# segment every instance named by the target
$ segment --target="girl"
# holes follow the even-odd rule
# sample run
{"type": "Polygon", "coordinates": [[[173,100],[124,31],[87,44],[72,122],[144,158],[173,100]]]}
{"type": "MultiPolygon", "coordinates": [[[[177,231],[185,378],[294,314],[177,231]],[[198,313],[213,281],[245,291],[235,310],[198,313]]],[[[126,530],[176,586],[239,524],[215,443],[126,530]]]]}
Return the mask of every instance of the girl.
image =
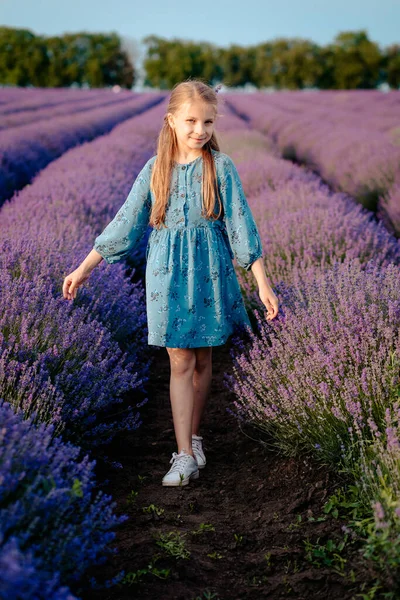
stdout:
{"type": "Polygon", "coordinates": [[[231,158],[220,151],[214,128],[217,115],[217,92],[201,81],[190,79],[173,87],[157,144],[157,154],[150,158],[138,175],[126,200],[113,219],[94,240],[94,247],[78,268],[64,279],[63,294],[65,299],[75,299],[78,287],[87,280],[92,270],[103,259],[108,263],[119,261],[139,242],[150,224],[152,228],[146,250],[146,303],[148,326],[148,344],[167,348],[170,360],[170,398],[178,452],[172,452],[171,467],[162,480],[162,485],[169,486],[185,485],[199,476],[199,471],[206,463],[199,427],[211,386],[212,364],[212,347],[223,345],[234,331],[251,328],[232,261],[235,256],[239,265],[253,273],[258,285],[260,298],[267,310],[267,319],[274,319],[278,312],[278,300],[267,280],[262,257],[262,245],[255,222],[247,202],[237,170],[231,158]]]}

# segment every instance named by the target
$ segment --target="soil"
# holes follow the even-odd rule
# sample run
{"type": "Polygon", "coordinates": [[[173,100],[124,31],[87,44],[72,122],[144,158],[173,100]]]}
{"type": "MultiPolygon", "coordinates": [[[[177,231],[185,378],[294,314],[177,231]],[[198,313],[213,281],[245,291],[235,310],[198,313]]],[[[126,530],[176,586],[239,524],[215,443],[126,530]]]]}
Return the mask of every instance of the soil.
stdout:
{"type": "Polygon", "coordinates": [[[323,545],[330,539],[338,543],[344,538],[343,521],[323,512],[323,504],[340,483],[327,468],[314,463],[310,457],[292,458],[281,456],[260,439],[260,433],[241,423],[227,409],[233,410],[235,397],[224,382],[224,373],[231,370],[230,342],[213,349],[213,374],[212,387],[200,433],[207,462],[198,479],[183,487],[163,487],[160,480],[169,469],[173,450],[177,452],[169,395],[170,360],[165,349],[153,348],[156,355],[148,387],[148,402],[140,409],[143,422],[137,431],[119,434],[107,448],[107,456],[123,465],[123,469],[114,469],[99,462],[96,469],[99,486],[116,500],[118,514],[128,514],[130,518],[118,527],[115,545],[119,552],[105,564],[89,572],[101,581],[115,577],[122,569],[127,574],[146,570],[133,584],[117,584],[108,589],[88,592],[82,600],[202,600],[208,598],[218,600],[250,600],[287,598],[304,599],[355,599],[371,579],[370,571],[355,544],[348,543],[343,550],[314,554],[308,559],[306,542],[323,545]],[[156,535],[179,532],[190,555],[175,557],[156,544],[156,535]],[[151,505],[163,510],[162,514],[144,512],[142,508],[151,505]],[[134,503],[129,505],[127,500],[132,490],[139,492],[134,503]],[[340,561],[334,561],[335,552],[343,558],[343,573],[339,572],[340,561]],[[154,570],[170,569],[167,578],[154,570]]]}

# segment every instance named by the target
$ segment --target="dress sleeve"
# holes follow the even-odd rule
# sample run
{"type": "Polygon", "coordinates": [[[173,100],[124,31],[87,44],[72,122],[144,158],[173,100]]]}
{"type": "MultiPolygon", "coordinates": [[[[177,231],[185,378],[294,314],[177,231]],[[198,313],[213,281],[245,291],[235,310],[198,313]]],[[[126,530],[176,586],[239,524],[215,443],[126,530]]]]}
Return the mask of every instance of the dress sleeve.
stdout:
{"type": "Polygon", "coordinates": [[[231,158],[225,154],[222,164],[222,172],[220,175],[220,193],[224,208],[224,214],[223,219],[228,235],[230,245],[238,264],[246,270],[250,270],[251,266],[258,258],[262,256],[262,245],[259,233],[253,216],[244,193],[241,181],[237,170],[231,158]]]}
{"type": "Polygon", "coordinates": [[[129,254],[130,250],[139,243],[146,231],[149,223],[151,208],[150,179],[151,175],[151,167],[152,159],[149,159],[137,176],[125,201],[114,217],[100,234],[95,238],[93,248],[104,258],[107,263],[113,263],[119,261],[129,254]]]}

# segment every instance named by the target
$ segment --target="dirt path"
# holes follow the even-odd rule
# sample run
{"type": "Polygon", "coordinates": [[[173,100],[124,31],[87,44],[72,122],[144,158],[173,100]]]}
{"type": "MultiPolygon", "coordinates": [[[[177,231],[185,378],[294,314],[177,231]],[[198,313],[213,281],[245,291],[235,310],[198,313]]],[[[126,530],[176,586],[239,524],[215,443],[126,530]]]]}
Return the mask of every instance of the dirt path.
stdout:
{"type": "Polygon", "coordinates": [[[321,562],[321,567],[312,565],[306,558],[305,539],[323,544],[329,539],[342,538],[341,524],[331,517],[324,521],[308,522],[309,515],[317,519],[322,513],[324,501],[336,486],[331,474],[305,459],[288,459],[277,455],[252,439],[257,433],[241,430],[237,421],[226,409],[233,408],[234,395],[223,385],[224,372],[232,368],[228,345],[213,348],[213,384],[201,432],[208,465],[200,471],[199,479],[182,488],[164,488],[160,481],[170,467],[169,460],[176,449],[169,395],[169,359],[165,349],[155,349],[156,355],[149,387],[149,402],[141,408],[143,423],[138,431],[118,436],[107,450],[109,457],[123,464],[123,470],[100,469],[98,481],[108,480],[108,484],[100,486],[118,502],[118,512],[129,514],[130,518],[119,529],[116,542],[120,553],[107,564],[91,573],[111,578],[123,569],[127,573],[149,568],[170,569],[169,577],[163,579],[150,572],[142,575],[139,583],[122,585],[100,592],[90,592],[84,600],[122,600],[136,598],[143,600],[189,600],[211,598],[222,600],[273,598],[320,599],[352,599],[360,589],[360,582],[367,577],[355,551],[345,549],[342,553],[348,560],[344,571],[356,570],[356,581],[352,582],[321,562]],[[176,558],[157,545],[154,535],[166,534],[173,531],[179,533],[190,556],[176,558]],[[132,490],[139,491],[135,503],[130,508],[125,502],[132,490]],[[151,505],[165,511],[161,514],[143,512],[142,508],[151,505]],[[138,476],[147,477],[140,484],[138,476]]]}

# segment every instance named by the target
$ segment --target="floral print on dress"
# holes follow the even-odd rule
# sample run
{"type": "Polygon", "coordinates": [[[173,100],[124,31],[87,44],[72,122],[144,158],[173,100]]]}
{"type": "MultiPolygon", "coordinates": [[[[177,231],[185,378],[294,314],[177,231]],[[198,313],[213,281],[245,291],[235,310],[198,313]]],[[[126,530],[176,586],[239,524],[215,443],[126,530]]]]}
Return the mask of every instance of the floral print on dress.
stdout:
{"type": "MultiPolygon", "coordinates": [[[[219,190],[224,209],[223,215],[215,222],[202,217],[201,185],[203,160],[201,156],[185,165],[174,163],[165,223],[167,228],[152,229],[146,248],[146,301],[148,328],[148,341],[149,345],[187,348],[223,345],[232,333],[244,327],[251,327],[244,304],[232,259],[236,258],[238,264],[246,270],[262,255],[262,246],[258,230],[244,193],[238,172],[231,158],[222,152],[212,150],[215,163],[219,190]]],[[[147,162],[137,177],[126,200],[113,219],[95,239],[94,247],[109,264],[123,259],[142,238],[148,227],[151,209],[155,199],[150,189],[151,169],[157,156],[153,156],[147,162]]],[[[218,214],[218,201],[214,208],[218,214]]]]}

